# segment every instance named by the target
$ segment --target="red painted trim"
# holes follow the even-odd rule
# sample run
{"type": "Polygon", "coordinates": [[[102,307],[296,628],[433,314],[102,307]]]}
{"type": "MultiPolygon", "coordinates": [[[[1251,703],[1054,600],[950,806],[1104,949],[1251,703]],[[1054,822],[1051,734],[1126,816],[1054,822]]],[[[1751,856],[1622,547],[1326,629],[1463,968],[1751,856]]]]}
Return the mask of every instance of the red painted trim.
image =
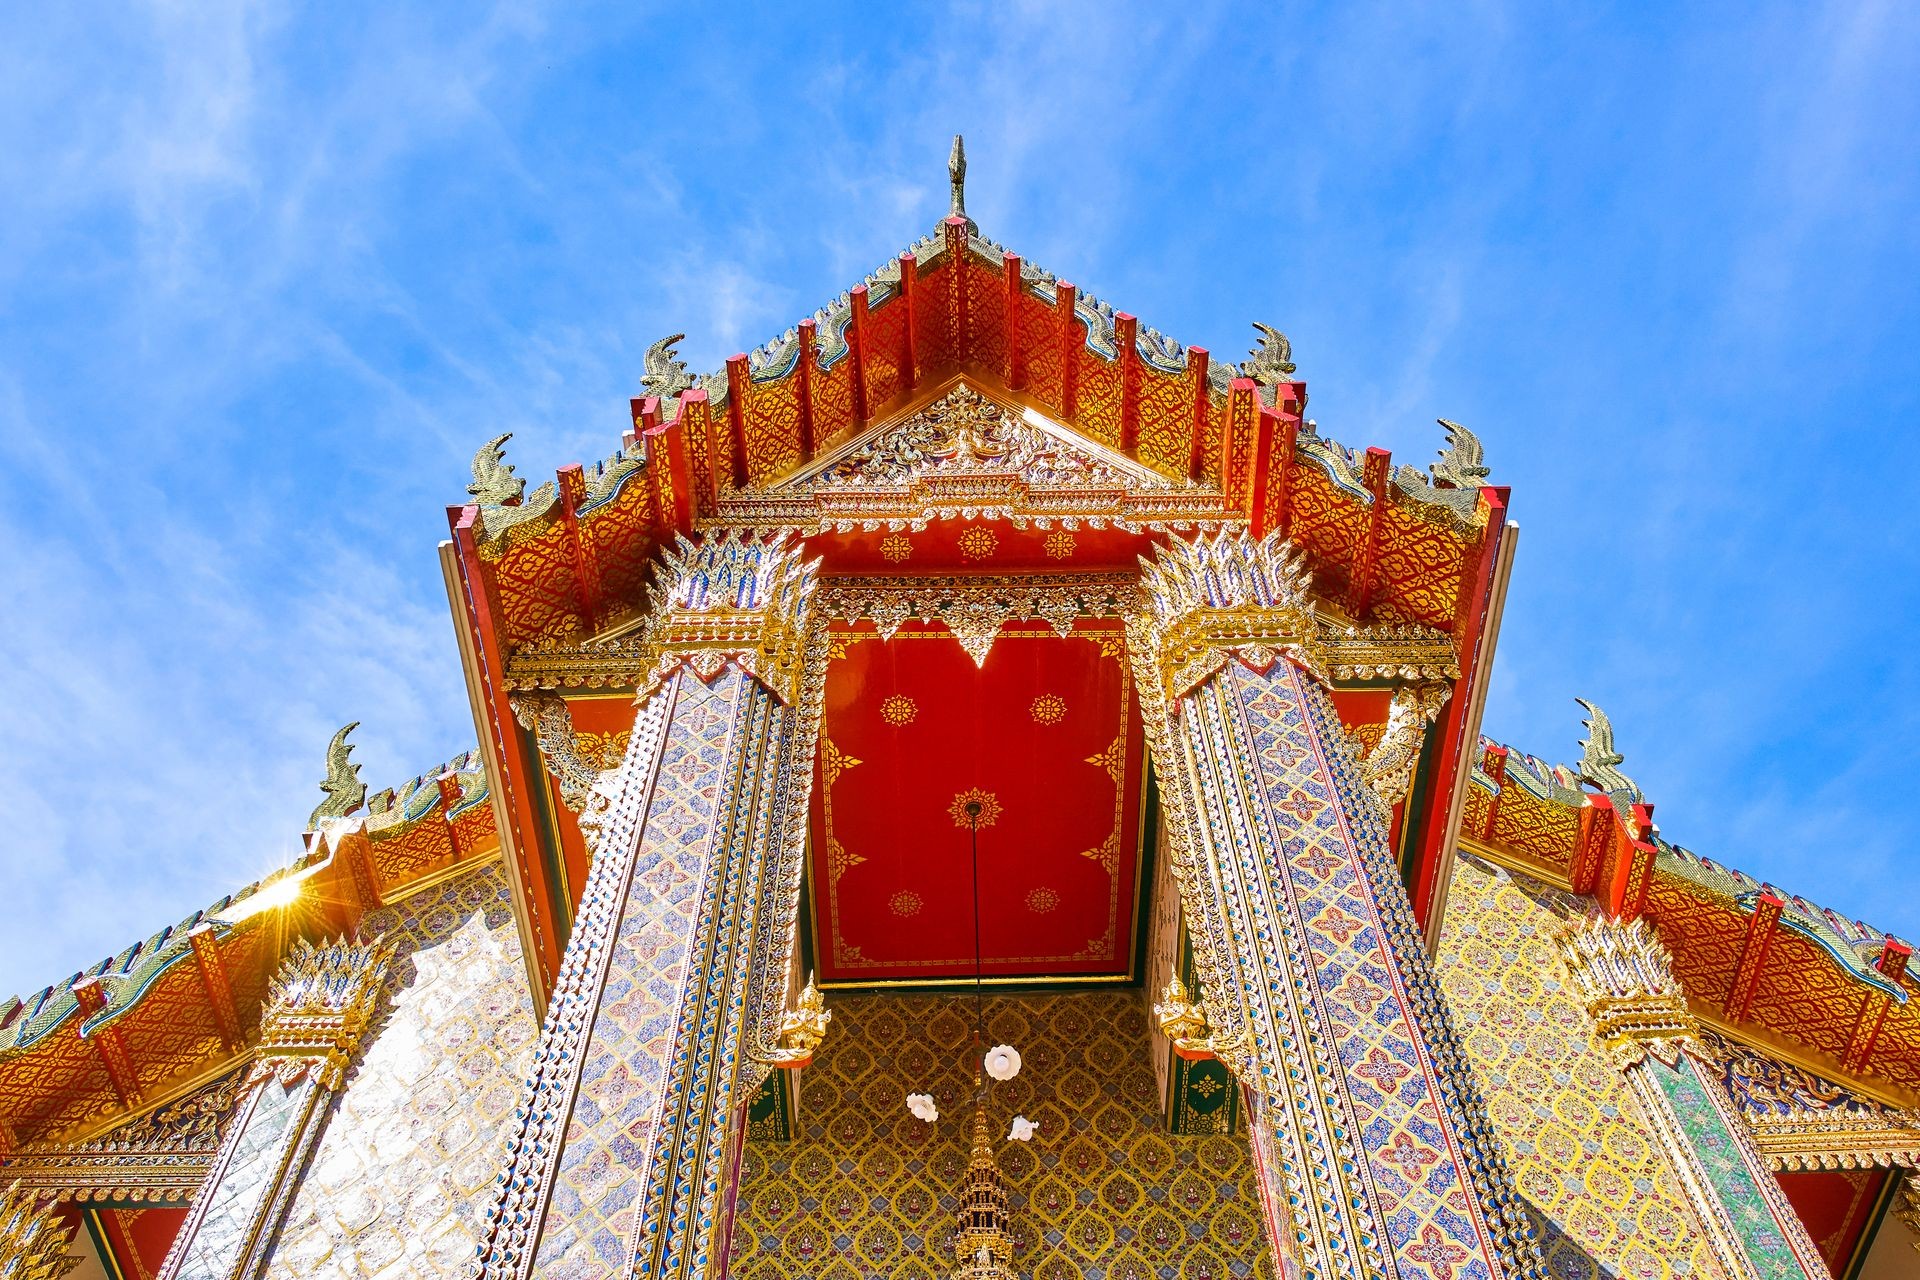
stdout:
{"type": "Polygon", "coordinates": [[[202,923],[188,932],[188,941],[193,952],[207,1001],[224,1046],[231,1052],[237,1052],[245,1044],[245,1034],[239,1020],[230,981],[218,947],[216,934],[212,924],[202,923]]]}
{"type": "Polygon", "coordinates": [[[949,216],[943,224],[947,260],[949,305],[948,315],[953,328],[949,354],[957,361],[965,361],[969,331],[969,306],[965,275],[969,256],[967,250],[968,231],[965,218],[949,216]]]}
{"type": "Polygon", "coordinates": [[[560,468],[556,474],[559,491],[560,521],[575,579],[575,605],[590,634],[598,630],[601,604],[599,572],[592,550],[581,531],[578,510],[585,502],[586,490],[583,465],[572,463],[560,468]]]}
{"type": "Polygon", "coordinates": [[[540,837],[525,787],[535,768],[524,751],[499,675],[505,666],[496,620],[497,606],[477,548],[475,526],[479,520],[478,507],[448,509],[469,627],[474,640],[487,719],[500,764],[499,785],[517,853],[514,870],[524,885],[540,976],[549,992],[557,972],[563,932],[555,905],[556,887],[550,884],[539,856],[540,837]]]}
{"type": "MultiPolygon", "coordinates": [[[[1442,870],[1455,851],[1444,846],[1456,785],[1471,785],[1470,772],[1463,776],[1460,767],[1463,753],[1479,750],[1477,739],[1469,741],[1471,700],[1482,643],[1492,605],[1500,542],[1506,535],[1506,508],[1502,495],[1483,493],[1485,529],[1471,579],[1477,587],[1456,620],[1456,644],[1461,671],[1438,725],[1440,749],[1435,753],[1424,798],[1420,843],[1410,875],[1410,891],[1416,917],[1423,927],[1438,905],[1433,900],[1443,879],[1442,870]]],[[[1371,577],[1390,473],[1390,455],[1384,450],[1368,449],[1368,461],[1377,476],[1375,508],[1367,543],[1367,575],[1371,577]]],[[[1287,457],[1291,458],[1291,433],[1287,457]]]]}
{"type": "MultiPolygon", "coordinates": [[[[1188,347],[1188,375],[1192,383],[1192,415],[1188,472],[1189,479],[1200,481],[1204,474],[1206,438],[1210,427],[1208,386],[1209,354],[1205,348],[1188,347]]],[[[1226,481],[1227,452],[1231,446],[1231,438],[1222,441],[1222,492],[1231,497],[1231,490],[1226,481]]],[[[1230,411],[1223,419],[1230,427],[1234,417],[1230,411]]],[[[1233,402],[1229,392],[1229,406],[1233,402]]]]}
{"type": "Polygon", "coordinates": [[[1362,619],[1370,606],[1373,590],[1379,540],[1388,502],[1388,480],[1390,476],[1391,456],[1389,451],[1370,445],[1366,450],[1362,468],[1362,478],[1372,497],[1367,533],[1353,567],[1349,582],[1347,605],[1349,614],[1356,620],[1362,619]]]}
{"type": "MultiPolygon", "coordinates": [[[[1610,796],[1589,792],[1579,816],[1580,825],[1569,873],[1569,883],[1574,892],[1592,896],[1614,836],[1617,819],[1610,796]]],[[[1503,766],[1506,752],[1502,748],[1503,766]]]]}
{"type": "Polygon", "coordinates": [[[1501,804],[1504,797],[1507,779],[1508,747],[1492,744],[1485,753],[1482,762],[1482,771],[1487,773],[1496,787],[1489,801],[1488,811],[1481,835],[1482,840],[1491,842],[1494,836],[1501,804]]]}
{"type": "Polygon", "coordinates": [[[900,305],[905,307],[904,325],[905,347],[902,371],[904,390],[910,394],[919,382],[919,348],[915,310],[918,280],[917,261],[912,252],[903,252],[899,258],[900,282],[900,305]]]}
{"type": "Polygon", "coordinates": [[[1021,258],[1018,254],[1006,253],[1003,258],[1003,268],[1005,303],[1006,352],[1004,374],[1009,389],[1020,390],[1024,385],[1026,372],[1019,320],[1019,305],[1021,297],[1021,258]]]}
{"type": "Polygon", "coordinates": [[[459,787],[455,773],[445,773],[436,778],[436,787],[439,794],[441,816],[447,827],[449,841],[454,861],[462,861],[466,855],[465,842],[452,812],[461,799],[459,787]]]}
{"type": "MultiPolygon", "coordinates": [[[[122,1106],[131,1107],[139,1105],[143,1100],[138,1081],[138,1074],[118,1028],[108,1024],[80,1037],[90,1044],[122,1106]]],[[[82,1023],[105,1008],[105,993],[97,976],[89,976],[75,983],[71,988],[82,1015],[82,1022],[75,1024],[77,1034],[82,1023]]]]}
{"type": "Polygon", "coordinates": [[[810,318],[799,322],[798,329],[797,386],[796,390],[799,414],[798,426],[800,459],[803,464],[811,461],[816,454],[817,446],[814,416],[814,373],[817,362],[817,322],[810,318]]]}
{"type": "Polygon", "coordinates": [[[1070,283],[1061,281],[1056,283],[1055,317],[1057,322],[1055,338],[1062,359],[1061,413],[1063,418],[1071,420],[1077,412],[1079,352],[1084,340],[1084,329],[1075,315],[1076,287],[1070,283]]]}
{"type": "Polygon", "coordinates": [[[726,365],[728,388],[728,414],[732,461],[731,472],[735,489],[743,489],[748,485],[749,477],[744,421],[744,402],[749,382],[747,355],[737,354],[728,358],[726,365]]]}
{"type": "Polygon", "coordinates": [[[850,308],[851,318],[847,333],[850,356],[853,362],[853,400],[854,426],[856,430],[864,428],[869,418],[869,391],[867,383],[868,355],[869,291],[865,284],[854,286],[850,293],[850,308]]]}
{"type": "Polygon", "coordinates": [[[1727,1018],[1736,1021],[1745,1020],[1749,1015],[1784,906],[1784,900],[1770,892],[1763,892],[1757,900],[1754,912],[1750,919],[1723,1008],[1727,1018]]]}

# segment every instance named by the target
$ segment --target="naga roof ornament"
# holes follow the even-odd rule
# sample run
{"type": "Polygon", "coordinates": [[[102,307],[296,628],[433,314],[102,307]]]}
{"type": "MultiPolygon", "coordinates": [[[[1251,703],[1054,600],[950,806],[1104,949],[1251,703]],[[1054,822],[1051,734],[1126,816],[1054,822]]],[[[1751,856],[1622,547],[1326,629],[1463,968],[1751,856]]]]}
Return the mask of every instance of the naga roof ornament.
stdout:
{"type": "Polygon", "coordinates": [[[1293,361],[1290,341],[1285,334],[1272,327],[1256,321],[1252,325],[1261,335],[1259,342],[1249,353],[1249,358],[1241,367],[1242,375],[1262,383],[1272,383],[1289,379],[1297,367],[1293,361]]]}
{"type": "Polygon", "coordinates": [[[1461,424],[1440,418],[1439,423],[1447,431],[1448,445],[1429,468],[1434,484],[1466,489],[1476,489],[1486,482],[1491,470],[1484,464],[1484,447],[1475,434],[1461,424]]]}
{"type": "Polygon", "coordinates": [[[1594,704],[1582,698],[1574,699],[1590,714],[1585,723],[1590,737],[1581,743],[1583,755],[1578,772],[1581,779],[1610,794],[1627,793],[1635,804],[1644,801],[1644,794],[1634,781],[1618,769],[1625,757],[1614,749],[1613,727],[1607,714],[1594,704]]]}
{"type": "Polygon", "coordinates": [[[326,754],[326,777],[319,785],[326,797],[312,812],[307,823],[309,831],[317,828],[323,819],[343,817],[353,812],[366,799],[367,787],[358,777],[360,766],[349,761],[353,746],[347,741],[352,731],[358,727],[359,722],[351,722],[337,731],[330,742],[326,754]]]}
{"type": "Polygon", "coordinates": [[[689,374],[686,362],[677,358],[676,346],[686,338],[684,332],[667,336],[651,344],[645,354],[642,381],[643,394],[669,400],[696,386],[695,378],[689,374]]]}
{"type": "Polygon", "coordinates": [[[504,505],[519,502],[524,493],[525,481],[516,476],[513,467],[504,461],[504,443],[512,437],[510,432],[494,437],[477,451],[472,462],[473,482],[466,489],[480,505],[504,505]]]}

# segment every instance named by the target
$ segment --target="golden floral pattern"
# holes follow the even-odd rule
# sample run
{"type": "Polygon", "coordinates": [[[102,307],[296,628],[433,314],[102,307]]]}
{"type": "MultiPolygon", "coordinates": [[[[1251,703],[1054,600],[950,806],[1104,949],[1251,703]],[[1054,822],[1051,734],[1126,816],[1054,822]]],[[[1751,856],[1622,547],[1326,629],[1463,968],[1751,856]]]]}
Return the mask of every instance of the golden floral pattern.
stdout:
{"type": "Polygon", "coordinates": [[[1048,534],[1044,542],[1044,549],[1051,558],[1063,560],[1071,558],[1076,548],[1076,541],[1073,533],[1066,530],[1057,530],[1048,534]]]}
{"type": "Polygon", "coordinates": [[[965,828],[977,821],[978,827],[994,826],[1004,809],[995,794],[978,788],[973,788],[956,794],[948,811],[956,826],[965,828]],[[977,819],[968,812],[970,805],[979,804],[977,819]]]}
{"type": "Polygon", "coordinates": [[[1058,894],[1049,887],[1041,886],[1033,889],[1027,893],[1024,900],[1026,907],[1037,914],[1044,914],[1052,911],[1058,907],[1060,900],[1058,894]]]}
{"type": "Polygon", "coordinates": [[[897,564],[906,560],[911,556],[912,546],[910,538],[905,533],[891,533],[884,537],[880,544],[880,553],[888,562],[897,564]]]}
{"type": "Polygon", "coordinates": [[[575,745],[577,753],[593,767],[603,772],[619,767],[624,760],[631,737],[631,729],[598,733],[582,732],[576,734],[575,745]]]}
{"type": "Polygon", "coordinates": [[[913,699],[904,695],[894,694],[887,697],[881,702],[880,713],[882,718],[886,723],[898,727],[911,723],[917,716],[917,705],[913,699]]]}
{"type": "MultiPolygon", "coordinates": [[[[1031,1143],[1004,1143],[998,1154],[1009,1196],[1016,1273],[1031,1280],[1162,1280],[1272,1280],[1253,1163],[1245,1138],[1167,1134],[1154,1073],[1145,1055],[1146,1019],[1138,992],[988,998],[988,1042],[1017,1044],[1032,1067],[993,1089],[996,1115],[1022,1114],[1040,1125],[1031,1143]]],[[[930,1280],[952,1274],[953,1201],[967,1162],[966,1126],[972,996],[839,995],[833,1032],[802,1077],[795,1141],[746,1144],[728,1273],[739,1279],[930,1280]],[[930,1092],[942,1117],[931,1126],[910,1116],[903,1101],[908,1088],[930,1092]]]]}
{"type": "Polygon", "coordinates": [[[963,556],[968,559],[984,559],[993,555],[997,548],[997,536],[991,529],[975,525],[962,534],[958,540],[958,546],[963,556]]]}
{"type": "Polygon", "coordinates": [[[1463,854],[1456,866],[1436,969],[1471,1063],[1487,1092],[1491,1117],[1518,1187],[1541,1227],[1541,1248],[1556,1280],[1627,1276],[1652,1280],[1715,1280],[1729,1274],[1713,1253],[1622,1074],[1590,1038],[1585,1010],[1575,996],[1554,942],[1579,905],[1550,889],[1463,854]]]}
{"type": "Polygon", "coordinates": [[[920,895],[910,890],[903,890],[891,895],[888,904],[890,912],[897,917],[908,918],[917,914],[922,910],[924,903],[920,895]]]}
{"type": "Polygon", "coordinates": [[[1054,694],[1044,694],[1033,700],[1029,711],[1034,722],[1041,725],[1051,725],[1059,723],[1065,717],[1067,705],[1064,699],[1054,694]]]}

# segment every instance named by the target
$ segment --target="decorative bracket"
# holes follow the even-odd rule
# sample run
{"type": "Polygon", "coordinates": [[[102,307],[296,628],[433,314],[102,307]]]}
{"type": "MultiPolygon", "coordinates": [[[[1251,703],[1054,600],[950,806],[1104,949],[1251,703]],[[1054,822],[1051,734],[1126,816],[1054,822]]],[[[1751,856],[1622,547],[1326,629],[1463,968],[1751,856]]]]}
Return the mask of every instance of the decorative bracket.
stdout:
{"type": "Polygon", "coordinates": [[[823,999],[811,976],[800,993],[795,1008],[782,1017],[778,1030],[778,1047],[754,1054],[754,1060],[768,1066],[785,1069],[799,1069],[809,1064],[826,1035],[833,1014],[825,1008],[823,999]]]}
{"type": "Polygon", "coordinates": [[[1244,1032],[1222,1037],[1205,1036],[1210,1021],[1204,1002],[1190,999],[1187,989],[1176,972],[1170,972],[1169,980],[1153,1010],[1159,1030],[1167,1036],[1176,1055],[1191,1062],[1230,1058],[1244,1047],[1244,1032]]]}

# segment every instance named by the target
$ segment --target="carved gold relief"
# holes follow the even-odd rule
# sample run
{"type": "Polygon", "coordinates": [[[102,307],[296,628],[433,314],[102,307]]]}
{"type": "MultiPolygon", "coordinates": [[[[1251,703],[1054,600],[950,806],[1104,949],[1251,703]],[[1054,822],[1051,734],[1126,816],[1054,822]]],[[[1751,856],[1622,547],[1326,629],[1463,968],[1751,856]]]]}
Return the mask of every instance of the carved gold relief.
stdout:
{"type": "Polygon", "coordinates": [[[290,1085],[310,1073],[326,1089],[337,1090],[373,1019],[394,949],[392,943],[381,940],[358,944],[342,938],[319,945],[298,939],[275,976],[263,1015],[255,1078],[271,1075],[290,1085]]]}
{"type": "Polygon", "coordinates": [[[1673,972],[1671,954],[1645,920],[1591,919],[1569,931],[1561,940],[1561,952],[1579,998],[1585,1003],[1601,1041],[1623,1065],[1631,1065],[1650,1053],[1672,1063],[1680,1049],[1697,1037],[1698,1029],[1673,972]]]}
{"type": "Polygon", "coordinates": [[[0,1276],[8,1280],[57,1280],[70,1269],[67,1251],[73,1234],[62,1225],[50,1206],[16,1181],[0,1192],[0,1276]]]}

